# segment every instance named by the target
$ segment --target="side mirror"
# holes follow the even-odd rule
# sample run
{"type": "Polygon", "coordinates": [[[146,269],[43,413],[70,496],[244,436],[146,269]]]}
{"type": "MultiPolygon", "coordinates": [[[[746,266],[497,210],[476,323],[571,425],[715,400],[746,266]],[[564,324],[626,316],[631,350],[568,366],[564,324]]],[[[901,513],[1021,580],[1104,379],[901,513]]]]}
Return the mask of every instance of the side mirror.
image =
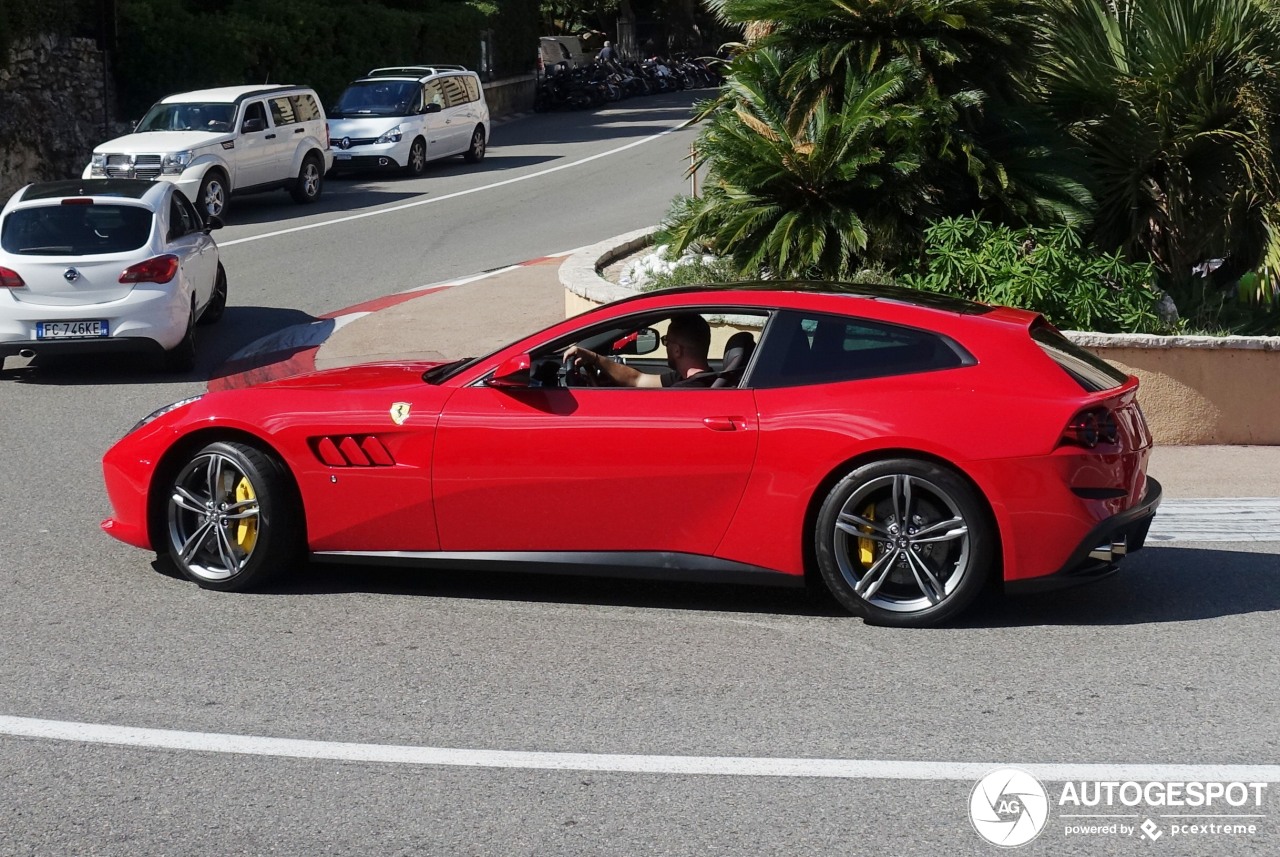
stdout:
{"type": "Polygon", "coordinates": [[[205,232],[207,233],[214,230],[223,228],[224,224],[223,220],[218,215],[209,215],[205,217],[205,232]]]}
{"type": "Polygon", "coordinates": [[[531,359],[529,354],[521,354],[507,360],[501,364],[487,382],[487,386],[503,389],[511,389],[528,388],[531,384],[531,359]]]}
{"type": "Polygon", "coordinates": [[[423,112],[427,114],[438,113],[442,111],[442,107],[439,103],[433,102],[428,102],[425,107],[423,112]]]}
{"type": "Polygon", "coordinates": [[[245,120],[242,126],[242,133],[250,133],[264,130],[265,126],[265,120],[258,118],[251,118],[245,120]]]}
{"type": "Polygon", "coordinates": [[[657,350],[660,344],[660,336],[655,328],[644,328],[629,334],[614,342],[609,353],[616,355],[642,355],[649,354],[657,350]]]}

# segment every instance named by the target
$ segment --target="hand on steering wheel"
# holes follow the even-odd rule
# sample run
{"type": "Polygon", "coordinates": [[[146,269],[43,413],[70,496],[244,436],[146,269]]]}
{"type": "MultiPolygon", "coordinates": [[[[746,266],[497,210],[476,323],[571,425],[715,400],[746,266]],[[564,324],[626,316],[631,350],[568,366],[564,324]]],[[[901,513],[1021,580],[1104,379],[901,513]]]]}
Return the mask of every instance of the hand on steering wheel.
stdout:
{"type": "Polygon", "coordinates": [[[581,354],[584,349],[574,352],[566,352],[562,360],[561,375],[565,387],[579,386],[586,386],[593,387],[599,385],[599,369],[598,364],[589,365],[582,361],[581,354]]]}

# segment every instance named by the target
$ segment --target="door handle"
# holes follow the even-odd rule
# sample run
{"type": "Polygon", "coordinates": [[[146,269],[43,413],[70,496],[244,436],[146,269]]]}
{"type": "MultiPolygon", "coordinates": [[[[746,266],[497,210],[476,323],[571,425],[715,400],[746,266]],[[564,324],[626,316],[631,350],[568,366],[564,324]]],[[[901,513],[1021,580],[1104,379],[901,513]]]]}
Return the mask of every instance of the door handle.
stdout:
{"type": "Polygon", "coordinates": [[[300,127],[295,129],[293,133],[298,134],[304,133],[306,129],[302,127],[300,127]]]}
{"type": "Polygon", "coordinates": [[[264,139],[268,139],[268,140],[277,138],[275,134],[267,134],[269,135],[265,135],[264,139]]]}
{"type": "Polygon", "coordinates": [[[738,416],[716,416],[703,418],[703,424],[708,428],[714,431],[720,431],[727,432],[745,430],[747,426],[747,422],[745,418],[738,416]]]}

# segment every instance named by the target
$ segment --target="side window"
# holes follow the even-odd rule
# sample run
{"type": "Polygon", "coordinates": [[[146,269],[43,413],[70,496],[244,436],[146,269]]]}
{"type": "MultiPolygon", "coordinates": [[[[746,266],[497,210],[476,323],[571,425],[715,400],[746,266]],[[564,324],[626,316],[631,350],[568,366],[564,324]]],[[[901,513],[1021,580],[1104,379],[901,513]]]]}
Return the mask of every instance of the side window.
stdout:
{"type": "Polygon", "coordinates": [[[307,122],[321,119],[322,115],[317,101],[310,93],[288,97],[296,122],[307,122]]]}
{"type": "Polygon", "coordinates": [[[268,128],[265,108],[262,102],[251,102],[246,108],[243,122],[241,128],[241,133],[250,133],[268,128]]]}
{"type": "Polygon", "coordinates": [[[480,86],[476,78],[468,76],[463,78],[469,101],[475,102],[480,100],[480,86]]]}
{"type": "Polygon", "coordinates": [[[434,103],[443,108],[447,102],[439,80],[426,81],[423,88],[424,92],[424,103],[429,104],[434,103]]]}
{"type": "Polygon", "coordinates": [[[445,107],[453,107],[462,105],[468,102],[467,92],[461,76],[454,75],[441,78],[439,82],[445,98],[445,107]]]}
{"type": "Polygon", "coordinates": [[[205,223],[205,219],[196,208],[181,191],[175,190],[174,198],[182,209],[186,212],[188,221],[192,224],[193,231],[203,230],[205,223]]]}
{"type": "Polygon", "coordinates": [[[199,230],[199,221],[193,218],[193,212],[188,208],[183,206],[177,194],[171,197],[170,203],[168,240],[175,240],[199,230]]]}
{"type": "Polygon", "coordinates": [[[274,124],[278,127],[294,124],[298,122],[292,101],[287,97],[278,97],[268,100],[274,124]]]}
{"type": "Polygon", "coordinates": [[[837,382],[890,376],[958,367],[973,360],[958,345],[934,333],[879,322],[818,314],[787,311],[778,314],[767,329],[751,380],[752,386],[763,388],[837,382]]]}

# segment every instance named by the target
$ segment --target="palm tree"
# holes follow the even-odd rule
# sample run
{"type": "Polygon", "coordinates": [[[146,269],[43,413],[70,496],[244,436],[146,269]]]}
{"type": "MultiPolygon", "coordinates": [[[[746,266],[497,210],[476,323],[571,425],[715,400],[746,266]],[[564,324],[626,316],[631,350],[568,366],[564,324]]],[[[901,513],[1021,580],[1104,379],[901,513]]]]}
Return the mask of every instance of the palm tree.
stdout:
{"type": "Polygon", "coordinates": [[[1280,198],[1280,174],[1275,160],[1280,119],[1280,21],[1272,0],[1054,0],[1044,26],[1046,49],[1042,62],[1045,105],[1082,151],[1091,169],[1096,205],[1092,238],[1105,249],[1121,249],[1130,259],[1154,262],[1180,304],[1198,300],[1192,267],[1211,259],[1227,260],[1219,276],[1231,281],[1261,262],[1280,198]]]}
{"type": "Polygon", "coordinates": [[[919,112],[911,106],[895,103],[905,85],[901,63],[864,77],[848,71],[836,97],[822,100],[800,118],[793,114],[783,55],[770,48],[746,52],[734,61],[721,108],[710,110],[709,122],[698,143],[699,158],[712,166],[701,198],[680,200],[669,219],[667,231],[677,253],[697,242],[731,257],[739,272],[768,273],[774,276],[848,278],[862,265],[892,264],[900,256],[904,233],[919,233],[936,207],[920,177],[919,112]]]}
{"type": "Polygon", "coordinates": [[[998,221],[1045,223],[1077,220],[1088,200],[1051,128],[1025,95],[1033,66],[1036,0],[708,0],[725,24],[770,23],[730,68],[730,81],[705,116],[715,117],[698,143],[711,175],[705,200],[679,203],[670,218],[685,244],[704,237],[726,255],[763,262],[769,270],[791,270],[795,258],[807,258],[817,271],[855,271],[864,264],[890,266],[918,258],[926,223],[933,217],[978,212],[998,221]],[[810,250],[782,259],[774,253],[797,242],[800,234],[809,236],[810,250]],[[780,236],[761,230],[766,221],[784,231],[780,236]],[[854,254],[837,265],[832,254],[854,254]],[[818,228],[821,217],[833,218],[828,228],[818,228]],[[749,159],[760,159],[760,169],[748,169],[749,159]]]}

